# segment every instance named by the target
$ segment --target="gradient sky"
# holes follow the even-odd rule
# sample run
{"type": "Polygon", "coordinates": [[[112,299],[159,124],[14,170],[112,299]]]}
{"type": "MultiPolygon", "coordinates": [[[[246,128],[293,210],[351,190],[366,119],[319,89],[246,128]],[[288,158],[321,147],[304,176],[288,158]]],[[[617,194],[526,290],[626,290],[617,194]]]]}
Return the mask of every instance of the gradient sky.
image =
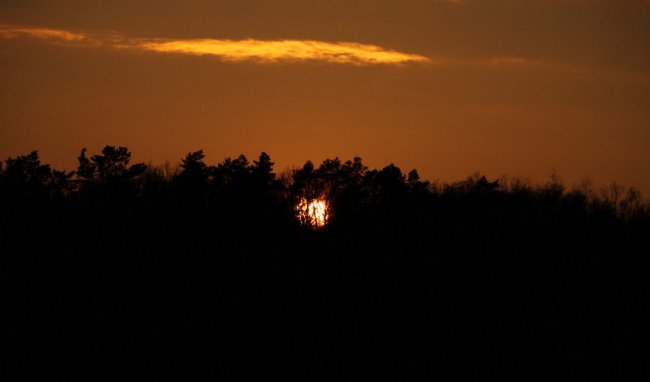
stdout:
{"type": "Polygon", "coordinates": [[[345,160],[357,155],[373,168],[393,162],[405,171],[415,168],[428,180],[455,181],[479,170],[492,179],[503,175],[528,177],[535,182],[545,182],[554,169],[569,186],[588,176],[600,186],[613,181],[638,187],[650,197],[650,2],[641,0],[357,0],[99,1],[2,0],[0,10],[0,159],[39,149],[42,159],[58,168],[74,169],[79,151],[84,145],[94,154],[106,144],[125,145],[134,152],[134,161],[176,162],[188,152],[204,148],[209,164],[243,153],[252,159],[265,150],[276,163],[276,169],[337,156],[345,160]]]}

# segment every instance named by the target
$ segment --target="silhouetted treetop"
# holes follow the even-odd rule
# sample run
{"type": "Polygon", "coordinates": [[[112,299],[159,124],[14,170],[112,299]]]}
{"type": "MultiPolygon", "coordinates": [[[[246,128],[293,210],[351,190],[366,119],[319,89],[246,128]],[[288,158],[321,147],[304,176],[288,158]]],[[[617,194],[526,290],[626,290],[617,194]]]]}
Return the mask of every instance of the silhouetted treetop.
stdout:
{"type": "Polygon", "coordinates": [[[210,174],[209,172],[209,168],[203,161],[205,156],[202,150],[188,153],[185,158],[181,160],[181,172],[178,177],[178,181],[183,187],[202,188],[206,186],[208,182],[210,174]]]}
{"type": "Polygon", "coordinates": [[[89,160],[86,156],[86,148],[83,148],[78,158],[79,164],[76,173],[85,183],[91,183],[110,184],[131,182],[144,173],[146,169],[146,165],[142,163],[135,164],[130,166],[131,152],[125,147],[117,147],[108,145],[103,148],[102,154],[93,155],[89,160]]]}
{"type": "Polygon", "coordinates": [[[184,159],[182,159],[181,164],[184,173],[195,174],[199,174],[204,172],[207,166],[203,161],[205,157],[202,149],[197,151],[188,153],[184,159]]]}
{"type": "Polygon", "coordinates": [[[7,158],[4,166],[0,166],[0,180],[6,189],[16,193],[18,197],[24,197],[41,195],[58,196],[62,196],[67,194],[71,191],[72,185],[69,181],[73,174],[52,169],[50,165],[41,163],[38,152],[35,150],[26,155],[18,156],[15,158],[7,158]]]}
{"type": "Polygon", "coordinates": [[[648,220],[648,205],[636,189],[613,184],[599,193],[595,192],[586,184],[568,191],[555,174],[547,184],[535,186],[520,179],[490,180],[485,176],[477,173],[459,182],[440,185],[421,180],[417,170],[413,168],[406,176],[394,163],[379,169],[368,169],[359,157],[344,161],[338,158],[326,159],[318,166],[308,160],[300,167],[278,178],[274,172],[274,163],[266,152],[262,152],[251,164],[243,154],[233,159],[228,157],[215,165],[206,164],[203,150],[189,152],[180,162],[180,172],[138,164],[130,164],[132,154],[126,147],[106,145],[100,154],[89,156],[85,147],[80,151],[77,170],[69,173],[52,169],[49,165],[41,163],[37,151],[13,158],[8,158],[0,168],[0,182],[4,191],[25,195],[56,196],[77,196],[103,195],[104,200],[134,201],[138,198],[166,198],[171,204],[181,200],[183,205],[191,205],[199,209],[208,205],[228,206],[232,210],[274,205],[290,214],[292,206],[300,199],[327,198],[335,221],[351,220],[370,210],[405,208],[425,210],[441,205],[467,212],[479,206],[485,211],[501,210],[500,214],[527,214],[538,219],[543,216],[582,218],[598,214],[602,218],[648,220]]]}
{"type": "Polygon", "coordinates": [[[43,184],[48,180],[52,173],[49,165],[42,165],[39,159],[38,151],[35,150],[28,154],[14,158],[9,157],[6,161],[6,166],[4,170],[4,177],[7,182],[25,184],[43,184]]]}
{"type": "Polygon", "coordinates": [[[262,152],[259,157],[259,159],[255,161],[251,169],[253,173],[257,176],[259,176],[270,179],[274,179],[275,175],[273,172],[273,168],[274,164],[271,160],[270,156],[266,153],[262,152]]]}

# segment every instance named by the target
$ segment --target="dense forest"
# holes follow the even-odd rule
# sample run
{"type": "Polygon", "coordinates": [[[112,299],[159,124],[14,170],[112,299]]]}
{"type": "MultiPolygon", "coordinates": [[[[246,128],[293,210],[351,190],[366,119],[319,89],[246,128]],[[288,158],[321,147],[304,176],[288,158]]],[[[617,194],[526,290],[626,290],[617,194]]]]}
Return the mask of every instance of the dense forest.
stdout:
{"type": "Polygon", "coordinates": [[[106,146],[100,154],[79,153],[76,171],[58,171],[41,162],[37,152],[4,160],[0,169],[0,241],[5,317],[3,340],[15,372],[8,380],[41,380],[45,376],[63,375],[73,380],[124,380],[129,376],[174,373],[192,378],[217,374],[227,380],[292,376],[307,380],[402,380],[412,375],[457,379],[541,380],[648,373],[647,361],[635,345],[647,346],[649,313],[650,204],[634,189],[613,185],[596,191],[588,181],[569,189],[555,176],[541,186],[519,179],[488,179],[478,173],[454,184],[433,183],[420,179],[416,170],[405,173],[394,165],[369,170],[359,158],[343,161],[336,158],[275,174],[272,160],[265,152],[250,163],[244,155],[213,165],[206,164],[202,150],[187,154],[178,167],[133,163],[126,147],[106,146]]]}

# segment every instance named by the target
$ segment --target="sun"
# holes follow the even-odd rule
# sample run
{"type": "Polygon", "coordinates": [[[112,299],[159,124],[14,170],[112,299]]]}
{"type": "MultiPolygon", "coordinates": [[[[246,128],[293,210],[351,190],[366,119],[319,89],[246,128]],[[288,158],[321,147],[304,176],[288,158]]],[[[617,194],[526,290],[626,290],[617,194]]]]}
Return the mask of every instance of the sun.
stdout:
{"type": "Polygon", "coordinates": [[[324,197],[308,200],[303,197],[299,201],[295,207],[297,217],[301,224],[309,226],[315,229],[322,228],[328,223],[330,215],[329,203],[324,197]]]}

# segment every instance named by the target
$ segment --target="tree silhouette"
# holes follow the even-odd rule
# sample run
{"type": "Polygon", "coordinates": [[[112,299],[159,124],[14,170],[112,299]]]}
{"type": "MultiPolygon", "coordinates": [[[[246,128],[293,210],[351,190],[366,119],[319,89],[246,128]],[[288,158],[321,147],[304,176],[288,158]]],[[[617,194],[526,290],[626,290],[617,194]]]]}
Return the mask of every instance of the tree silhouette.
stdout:
{"type": "Polygon", "coordinates": [[[384,202],[391,202],[396,201],[400,198],[404,197],[407,191],[407,188],[404,176],[399,168],[393,164],[390,164],[379,171],[375,170],[369,173],[369,180],[375,183],[375,191],[373,196],[379,201],[384,202]]]}
{"type": "Polygon", "coordinates": [[[83,147],[80,154],[78,157],[78,167],[76,173],[77,176],[87,183],[91,183],[94,182],[95,173],[97,169],[95,164],[89,160],[86,156],[87,148],[83,147]]]}
{"type": "Polygon", "coordinates": [[[19,184],[35,186],[36,187],[45,185],[51,177],[52,173],[50,166],[41,164],[39,157],[38,151],[35,150],[26,155],[13,158],[9,157],[6,161],[6,167],[4,173],[4,177],[8,183],[19,184]]]}
{"type": "Polygon", "coordinates": [[[260,178],[260,180],[266,183],[273,181],[275,179],[275,175],[273,172],[273,168],[274,164],[267,153],[263,152],[260,155],[258,160],[254,161],[253,165],[251,168],[253,175],[260,178]]]}
{"type": "Polygon", "coordinates": [[[259,198],[269,201],[277,191],[276,190],[277,186],[276,175],[273,171],[274,164],[271,160],[270,156],[266,153],[262,152],[257,160],[254,161],[252,166],[250,166],[251,184],[251,192],[259,198]]]}
{"type": "Polygon", "coordinates": [[[182,161],[181,167],[182,169],[182,173],[188,176],[197,177],[207,177],[206,170],[207,167],[203,160],[204,160],[205,156],[202,150],[197,151],[188,153],[182,161]]]}
{"type": "MultiPolygon", "coordinates": [[[[180,360],[190,348],[225,372],[223,377],[255,377],[250,370],[298,369],[308,379],[322,379],[329,365],[351,361],[367,379],[409,379],[405,372],[421,361],[428,366],[434,357],[423,348],[442,354],[451,367],[448,379],[472,379],[468,369],[490,370],[505,361],[525,377],[542,369],[529,363],[531,349],[577,362],[586,369],[599,371],[607,364],[619,371],[636,356],[633,340],[645,341],[648,283],[650,223],[650,207],[637,190],[616,185],[599,193],[584,185],[567,190],[557,177],[540,186],[518,178],[494,180],[478,173],[451,184],[423,181],[415,168],[406,174],[394,164],[370,170],[358,156],[350,160],[330,158],[317,165],[310,161],[277,177],[271,157],[263,151],[251,164],[244,155],[209,165],[202,150],[187,153],[178,167],[131,164],[131,154],[126,147],[107,146],[96,156],[82,148],[74,174],[56,170],[41,162],[37,151],[5,160],[0,164],[0,246],[4,285],[5,343],[26,355],[29,373],[37,363],[47,365],[48,376],[65,373],[68,364],[94,375],[100,370],[122,370],[117,354],[129,363],[166,367],[165,356],[180,360]],[[332,215],[320,229],[303,228],[316,220],[299,212],[316,199],[326,201],[332,215]],[[217,348],[227,354],[216,360],[209,357],[217,348]],[[624,360],[610,360],[620,352],[624,360]]],[[[341,374],[331,373],[328,379],[341,379],[341,374]]],[[[40,380],[39,376],[28,375],[22,379],[40,380]]],[[[193,369],[182,366],[185,377],[193,369]]],[[[539,380],[557,379],[543,374],[539,380]]]]}
{"type": "Polygon", "coordinates": [[[181,162],[181,172],[179,176],[179,181],[183,182],[187,186],[198,188],[203,187],[207,184],[209,175],[208,171],[208,167],[203,161],[205,157],[203,150],[188,153],[185,158],[181,162]]]}
{"type": "Polygon", "coordinates": [[[326,192],[324,182],[319,178],[312,162],[309,159],[303,166],[303,167],[294,171],[293,175],[292,194],[296,196],[301,196],[309,199],[313,199],[319,197],[326,192]]]}
{"type": "Polygon", "coordinates": [[[99,198],[112,205],[125,207],[125,203],[132,201],[132,196],[142,192],[144,186],[143,177],[147,169],[146,165],[142,163],[130,165],[131,153],[126,147],[117,147],[108,145],[103,148],[102,154],[93,155],[89,160],[86,155],[87,149],[83,148],[78,158],[78,166],[75,172],[82,198],[99,198]]]}
{"type": "Polygon", "coordinates": [[[108,145],[103,148],[102,154],[93,155],[89,160],[86,156],[86,148],[83,148],[78,158],[79,164],[76,173],[82,180],[88,183],[110,184],[127,183],[135,181],[146,169],[146,165],[140,163],[129,166],[131,156],[131,152],[125,147],[117,147],[108,145]]]}
{"type": "Polygon", "coordinates": [[[49,164],[41,164],[37,150],[25,155],[14,158],[9,157],[5,162],[4,171],[2,171],[2,181],[6,186],[8,191],[12,192],[15,197],[29,197],[62,196],[67,195],[72,189],[72,185],[70,179],[73,173],[68,173],[52,169],[49,164]]]}

